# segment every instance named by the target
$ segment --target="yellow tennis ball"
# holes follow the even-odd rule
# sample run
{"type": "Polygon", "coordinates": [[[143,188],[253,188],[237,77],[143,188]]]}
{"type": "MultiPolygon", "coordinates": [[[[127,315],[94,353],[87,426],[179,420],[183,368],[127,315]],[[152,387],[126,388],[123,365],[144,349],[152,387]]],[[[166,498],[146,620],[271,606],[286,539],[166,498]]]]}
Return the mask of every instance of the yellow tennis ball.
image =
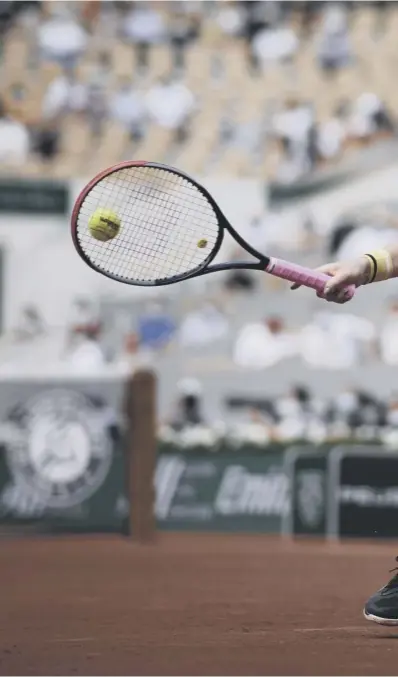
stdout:
{"type": "Polygon", "coordinates": [[[121,220],[115,212],[111,210],[102,208],[98,208],[90,217],[88,225],[91,236],[100,241],[105,242],[115,238],[119,233],[121,225],[121,220]]]}
{"type": "Polygon", "coordinates": [[[207,246],[208,242],[206,239],[200,239],[197,243],[197,247],[200,248],[205,248],[207,246]]]}

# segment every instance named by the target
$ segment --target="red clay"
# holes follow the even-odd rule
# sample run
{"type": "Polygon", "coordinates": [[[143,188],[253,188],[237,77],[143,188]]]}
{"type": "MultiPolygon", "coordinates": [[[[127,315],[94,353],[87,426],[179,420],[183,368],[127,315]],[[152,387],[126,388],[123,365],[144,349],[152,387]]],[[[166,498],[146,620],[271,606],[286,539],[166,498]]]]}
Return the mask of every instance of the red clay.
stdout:
{"type": "Polygon", "coordinates": [[[364,621],[361,616],[364,599],[386,579],[396,545],[351,544],[330,546],[319,543],[291,543],[263,536],[181,535],[162,535],[154,546],[139,546],[119,537],[89,538],[61,538],[2,541],[0,555],[1,602],[0,607],[0,675],[394,675],[397,670],[398,631],[379,628],[364,621]]]}

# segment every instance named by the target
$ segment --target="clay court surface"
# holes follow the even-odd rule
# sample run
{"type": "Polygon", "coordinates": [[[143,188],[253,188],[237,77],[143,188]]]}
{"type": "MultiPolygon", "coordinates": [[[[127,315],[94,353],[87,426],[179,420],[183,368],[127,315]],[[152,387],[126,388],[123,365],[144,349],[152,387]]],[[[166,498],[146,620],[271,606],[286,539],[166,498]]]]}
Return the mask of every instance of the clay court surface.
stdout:
{"type": "Polygon", "coordinates": [[[310,542],[295,544],[263,536],[181,535],[161,535],[154,546],[139,546],[119,537],[61,538],[1,541],[0,561],[1,598],[0,611],[0,675],[392,675],[397,674],[398,631],[378,627],[363,621],[361,614],[364,597],[385,581],[396,550],[395,545],[352,544],[332,545],[310,542]]]}

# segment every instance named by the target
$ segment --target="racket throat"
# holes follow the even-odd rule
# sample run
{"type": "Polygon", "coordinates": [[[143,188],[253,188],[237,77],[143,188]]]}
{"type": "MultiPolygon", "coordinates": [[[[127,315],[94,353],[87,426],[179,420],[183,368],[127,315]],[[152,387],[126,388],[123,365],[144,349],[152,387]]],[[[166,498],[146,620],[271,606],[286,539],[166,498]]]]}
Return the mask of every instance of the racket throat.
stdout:
{"type": "Polygon", "coordinates": [[[274,273],[275,268],[278,262],[278,259],[274,258],[271,257],[266,263],[264,268],[265,272],[269,273],[270,274],[276,274],[278,273],[274,273]]]}

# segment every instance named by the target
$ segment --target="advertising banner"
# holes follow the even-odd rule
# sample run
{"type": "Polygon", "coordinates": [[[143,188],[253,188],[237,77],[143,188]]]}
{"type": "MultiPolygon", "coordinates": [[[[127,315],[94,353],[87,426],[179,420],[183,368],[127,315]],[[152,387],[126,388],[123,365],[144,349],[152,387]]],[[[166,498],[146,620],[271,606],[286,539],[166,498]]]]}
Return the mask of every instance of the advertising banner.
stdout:
{"type": "Polygon", "coordinates": [[[0,212],[12,214],[49,215],[67,215],[69,208],[69,188],[68,184],[59,182],[40,180],[42,181],[28,180],[17,180],[0,178],[0,212]]]}
{"type": "Polygon", "coordinates": [[[124,382],[70,381],[39,383],[17,381],[2,384],[0,392],[0,525],[29,526],[29,530],[48,531],[119,531],[125,530],[128,510],[125,482],[125,462],[119,418],[124,382]]]}
{"type": "Polygon", "coordinates": [[[346,537],[383,538],[398,538],[398,455],[378,447],[372,448],[360,448],[340,447],[332,452],[330,458],[330,489],[332,501],[329,530],[331,536],[346,537]]]}
{"type": "Polygon", "coordinates": [[[159,528],[172,530],[233,531],[280,533],[282,520],[289,508],[289,484],[283,465],[283,454],[243,455],[230,453],[211,456],[164,454],[159,457],[155,478],[156,500],[156,515],[159,528]]]}

